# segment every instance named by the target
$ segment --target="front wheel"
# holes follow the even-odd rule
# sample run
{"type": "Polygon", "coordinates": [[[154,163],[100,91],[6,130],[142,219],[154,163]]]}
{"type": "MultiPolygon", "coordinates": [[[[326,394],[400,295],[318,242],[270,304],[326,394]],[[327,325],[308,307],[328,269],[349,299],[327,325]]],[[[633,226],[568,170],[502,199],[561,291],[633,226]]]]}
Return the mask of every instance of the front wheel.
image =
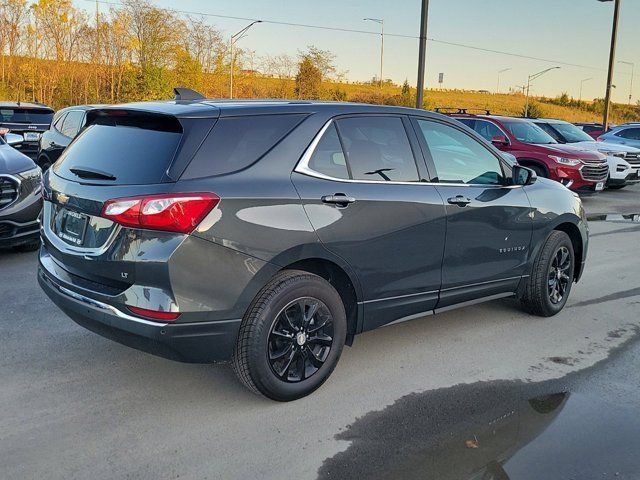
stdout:
{"type": "Polygon", "coordinates": [[[552,316],[561,311],[566,303],[570,293],[574,277],[575,259],[573,247],[571,240],[565,232],[553,231],[547,238],[535,262],[531,275],[525,280],[526,284],[520,299],[522,307],[531,314],[547,317],[552,316]]]}
{"type": "Polygon", "coordinates": [[[291,270],[279,273],[254,299],[242,322],[232,360],[233,369],[242,383],[252,391],[278,401],[290,401],[306,396],[321,386],[331,374],[338,361],[346,338],[347,326],[345,310],[340,296],[327,280],[307,272],[291,270]]]}

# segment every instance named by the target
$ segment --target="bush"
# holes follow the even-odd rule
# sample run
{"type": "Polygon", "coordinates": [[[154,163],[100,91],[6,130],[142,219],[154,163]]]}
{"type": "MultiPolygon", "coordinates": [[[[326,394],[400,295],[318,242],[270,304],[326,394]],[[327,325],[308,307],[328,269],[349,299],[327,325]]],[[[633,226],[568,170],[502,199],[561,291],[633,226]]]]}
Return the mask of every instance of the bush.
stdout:
{"type": "Polygon", "coordinates": [[[527,107],[523,107],[521,114],[522,117],[533,118],[539,118],[544,116],[543,109],[539,103],[530,101],[528,107],[528,112],[525,111],[527,107]]]}

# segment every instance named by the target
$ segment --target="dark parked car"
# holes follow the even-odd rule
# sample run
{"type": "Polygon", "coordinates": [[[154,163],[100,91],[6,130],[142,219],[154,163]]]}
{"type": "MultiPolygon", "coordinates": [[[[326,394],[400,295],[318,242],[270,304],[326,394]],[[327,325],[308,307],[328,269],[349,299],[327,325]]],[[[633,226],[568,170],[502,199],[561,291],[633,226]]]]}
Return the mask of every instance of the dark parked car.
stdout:
{"type": "Polygon", "coordinates": [[[38,249],[40,235],[38,219],[41,209],[42,202],[41,195],[41,171],[32,160],[14,148],[22,142],[21,136],[10,133],[0,137],[0,248],[12,247],[19,250],[25,251],[38,249]]]}
{"type": "Polygon", "coordinates": [[[581,277],[587,250],[587,224],[579,197],[558,183],[537,177],[530,169],[508,163],[493,146],[471,130],[448,117],[414,109],[354,104],[272,101],[221,102],[202,100],[129,104],[93,110],[87,114],[87,126],[44,176],[44,205],[38,279],[43,289],[62,310],[84,327],[128,345],[174,359],[195,362],[231,361],[236,374],[249,389],[280,401],[293,400],[314,391],[330,376],[345,344],[363,331],[490,299],[517,296],[527,311],[542,316],[554,315],[564,307],[574,282],[581,277]]]}
{"type": "Polygon", "coordinates": [[[3,133],[12,133],[21,135],[24,141],[16,148],[26,155],[35,160],[37,157],[40,137],[43,132],[49,129],[55,111],[43,104],[36,103],[14,102],[0,101],[0,130],[3,133]]]}
{"type": "Polygon", "coordinates": [[[97,107],[90,105],[82,105],[65,108],[58,111],[54,117],[50,129],[44,132],[40,139],[37,161],[38,165],[44,170],[48,168],[57,160],[64,150],[78,134],[84,126],[86,119],[86,112],[91,109],[97,107]]]}

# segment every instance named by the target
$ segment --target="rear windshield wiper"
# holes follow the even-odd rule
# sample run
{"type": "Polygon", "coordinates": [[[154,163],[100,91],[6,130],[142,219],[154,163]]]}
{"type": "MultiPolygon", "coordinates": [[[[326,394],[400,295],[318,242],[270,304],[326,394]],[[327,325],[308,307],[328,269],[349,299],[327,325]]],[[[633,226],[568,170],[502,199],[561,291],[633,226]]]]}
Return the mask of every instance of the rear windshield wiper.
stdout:
{"type": "Polygon", "coordinates": [[[100,171],[95,169],[91,169],[86,167],[75,167],[69,169],[72,173],[81,178],[88,179],[116,180],[115,176],[109,173],[100,171]]]}

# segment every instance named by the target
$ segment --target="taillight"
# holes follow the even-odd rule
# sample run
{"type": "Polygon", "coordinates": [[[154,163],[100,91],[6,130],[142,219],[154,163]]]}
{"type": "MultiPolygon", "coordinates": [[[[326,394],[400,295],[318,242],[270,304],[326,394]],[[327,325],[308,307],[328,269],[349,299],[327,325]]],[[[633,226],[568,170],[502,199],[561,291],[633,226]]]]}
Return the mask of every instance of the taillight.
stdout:
{"type": "Polygon", "coordinates": [[[112,199],[105,202],[102,209],[101,216],[128,227],[168,231],[189,234],[219,202],[220,198],[215,193],[173,193],[112,199]]]}
{"type": "Polygon", "coordinates": [[[157,311],[133,306],[126,305],[130,311],[136,315],[154,320],[158,320],[171,321],[176,320],[180,315],[180,313],[176,312],[157,311]]]}

